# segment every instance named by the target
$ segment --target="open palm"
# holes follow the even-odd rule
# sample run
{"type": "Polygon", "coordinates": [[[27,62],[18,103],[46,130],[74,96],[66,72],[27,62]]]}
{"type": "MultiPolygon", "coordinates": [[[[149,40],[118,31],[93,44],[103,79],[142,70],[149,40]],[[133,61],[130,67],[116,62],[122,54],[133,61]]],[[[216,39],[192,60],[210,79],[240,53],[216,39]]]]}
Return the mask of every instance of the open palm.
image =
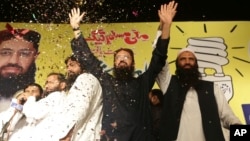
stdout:
{"type": "Polygon", "coordinates": [[[80,13],[80,9],[78,8],[74,8],[70,11],[72,12],[70,14],[69,12],[70,24],[72,27],[73,28],[78,28],[80,24],[80,22],[85,14],[85,13],[84,11],[81,15],[80,13]]]}

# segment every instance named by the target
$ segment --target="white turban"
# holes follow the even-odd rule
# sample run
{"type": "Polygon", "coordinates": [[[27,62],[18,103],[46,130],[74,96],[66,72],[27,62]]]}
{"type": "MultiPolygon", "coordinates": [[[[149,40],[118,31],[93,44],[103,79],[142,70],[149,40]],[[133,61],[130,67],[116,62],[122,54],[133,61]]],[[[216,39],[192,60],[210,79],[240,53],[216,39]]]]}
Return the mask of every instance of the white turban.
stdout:
{"type": "Polygon", "coordinates": [[[191,52],[196,58],[195,53],[192,49],[188,48],[183,48],[178,52],[177,56],[178,58],[180,54],[187,51],[190,52],[191,52]]]}

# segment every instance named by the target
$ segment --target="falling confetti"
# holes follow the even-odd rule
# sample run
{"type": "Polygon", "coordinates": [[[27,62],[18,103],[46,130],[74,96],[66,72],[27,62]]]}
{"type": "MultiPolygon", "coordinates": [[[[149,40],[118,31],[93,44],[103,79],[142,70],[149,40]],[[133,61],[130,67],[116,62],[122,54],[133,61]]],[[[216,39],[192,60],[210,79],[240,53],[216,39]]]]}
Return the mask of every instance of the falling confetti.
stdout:
{"type": "MultiPolygon", "coordinates": [[[[22,22],[57,23],[68,23],[68,14],[73,7],[79,7],[83,11],[88,12],[84,20],[85,22],[94,23],[103,22],[107,23],[114,22],[140,22],[157,21],[159,20],[157,12],[161,4],[167,3],[170,1],[156,0],[133,0],[129,1],[113,0],[69,0],[51,1],[39,0],[35,1],[23,0],[10,0],[12,1],[3,0],[0,4],[0,12],[1,14],[0,21],[22,22]]],[[[175,20],[181,20],[179,21],[188,20],[250,20],[250,14],[248,10],[247,4],[243,1],[240,3],[230,3],[229,1],[223,0],[227,3],[227,7],[221,4],[213,5],[213,8],[211,8],[211,2],[207,1],[201,2],[192,0],[188,1],[175,0],[179,3],[178,8],[178,13],[175,18],[175,20]],[[231,9],[234,9],[233,14],[231,9]],[[223,10],[220,9],[224,6],[223,10]]]]}

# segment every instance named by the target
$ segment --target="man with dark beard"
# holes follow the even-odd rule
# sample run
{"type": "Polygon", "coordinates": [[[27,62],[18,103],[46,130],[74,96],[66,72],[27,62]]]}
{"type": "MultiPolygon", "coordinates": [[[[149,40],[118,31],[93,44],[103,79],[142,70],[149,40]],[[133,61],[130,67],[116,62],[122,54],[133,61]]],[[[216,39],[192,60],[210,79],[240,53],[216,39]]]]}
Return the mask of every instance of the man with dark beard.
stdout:
{"type": "Polygon", "coordinates": [[[26,29],[15,29],[8,24],[6,24],[6,30],[0,31],[0,95],[1,107],[3,107],[3,101],[7,101],[4,99],[11,99],[14,94],[17,91],[24,88],[26,86],[31,83],[34,83],[35,79],[35,75],[36,69],[35,60],[39,54],[38,49],[41,36],[38,32],[32,30],[26,29]]]}
{"type": "Polygon", "coordinates": [[[75,81],[76,79],[80,74],[85,72],[83,65],[79,63],[79,62],[75,55],[70,55],[72,56],[67,57],[64,62],[65,62],[67,71],[66,78],[67,83],[66,88],[66,90],[69,90],[75,81]]]}
{"type": "Polygon", "coordinates": [[[118,79],[119,80],[128,80],[133,78],[134,74],[135,67],[134,66],[135,62],[134,61],[134,54],[132,50],[127,48],[121,48],[117,50],[116,50],[114,54],[114,62],[113,73],[114,77],[118,79]]]}
{"type": "Polygon", "coordinates": [[[27,126],[12,136],[9,141],[23,140],[28,141],[46,141],[51,140],[70,141],[68,140],[77,141],[88,141],[86,140],[94,141],[99,139],[99,132],[96,132],[101,130],[102,108],[102,91],[101,86],[99,82],[92,74],[85,72],[83,67],[80,64],[75,56],[71,55],[65,59],[66,69],[67,67],[67,73],[66,77],[68,86],[66,95],[62,92],[57,91],[51,93],[46,97],[35,103],[29,103],[29,100],[25,103],[23,111],[29,120],[26,121],[30,123],[27,125],[31,127],[26,128],[27,126]]]}
{"type": "Polygon", "coordinates": [[[112,75],[102,69],[102,63],[91,51],[80,30],[80,22],[85,14],[80,14],[80,9],[73,9],[69,15],[70,19],[70,23],[73,29],[75,37],[72,41],[72,50],[86,70],[94,75],[101,83],[103,91],[103,107],[104,109],[103,114],[104,116],[102,122],[102,131],[100,131],[102,135],[102,141],[108,140],[109,141],[152,141],[151,130],[152,122],[148,94],[154,85],[155,79],[165,64],[167,47],[169,42],[170,30],[171,24],[176,12],[177,4],[173,0],[168,4],[163,4],[158,12],[159,18],[163,24],[162,31],[162,36],[158,40],[156,47],[152,54],[151,62],[147,70],[142,74],[137,77],[133,76],[135,64],[133,51],[128,48],[123,48],[119,49],[114,52],[114,75],[112,75]]]}
{"type": "Polygon", "coordinates": [[[198,63],[194,51],[188,48],[183,48],[185,49],[180,50],[177,56],[176,62],[176,68],[175,75],[171,75],[169,69],[167,62],[161,73],[158,74],[157,82],[164,94],[164,107],[162,112],[160,132],[160,141],[229,141],[229,133],[230,125],[237,124],[241,124],[241,122],[235,115],[229,105],[224,95],[219,86],[212,82],[202,80],[200,72],[198,70],[198,63]]]}

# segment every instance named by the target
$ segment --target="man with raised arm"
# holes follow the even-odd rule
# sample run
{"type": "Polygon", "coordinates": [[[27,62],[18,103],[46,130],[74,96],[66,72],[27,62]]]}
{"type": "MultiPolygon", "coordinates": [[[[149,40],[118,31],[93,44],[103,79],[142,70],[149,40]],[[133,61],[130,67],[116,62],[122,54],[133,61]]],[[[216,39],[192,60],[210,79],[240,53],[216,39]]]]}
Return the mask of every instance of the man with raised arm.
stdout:
{"type": "Polygon", "coordinates": [[[161,70],[165,63],[171,27],[172,21],[176,13],[177,3],[171,1],[170,3],[162,5],[158,13],[162,26],[162,34],[159,38],[156,47],[153,52],[150,64],[147,70],[136,78],[133,75],[135,64],[134,54],[132,50],[128,48],[120,48],[114,52],[114,66],[113,75],[105,72],[101,66],[101,61],[97,59],[91,51],[80,30],[80,23],[85,13],[81,14],[79,9],[73,9],[69,15],[70,19],[70,23],[73,29],[75,37],[72,41],[72,48],[73,52],[78,58],[80,63],[83,64],[86,70],[94,75],[101,83],[103,91],[103,100],[104,116],[102,122],[102,140],[117,141],[151,141],[151,122],[150,105],[148,95],[154,84],[156,77],[161,70]]]}

